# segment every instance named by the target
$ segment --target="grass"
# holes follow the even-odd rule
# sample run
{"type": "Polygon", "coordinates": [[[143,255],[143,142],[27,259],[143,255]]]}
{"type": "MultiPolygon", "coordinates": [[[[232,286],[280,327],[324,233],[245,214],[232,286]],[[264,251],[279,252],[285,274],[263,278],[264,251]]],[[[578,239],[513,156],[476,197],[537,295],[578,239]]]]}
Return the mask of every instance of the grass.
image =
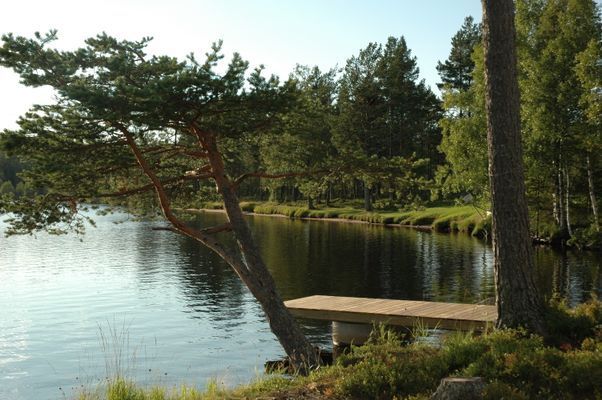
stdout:
{"type": "Polygon", "coordinates": [[[376,329],[366,345],[352,348],[348,354],[339,357],[335,365],[322,368],[305,377],[266,376],[250,384],[233,389],[227,389],[212,381],[202,390],[187,386],[167,388],[158,387],[142,388],[122,377],[111,380],[104,390],[93,393],[82,393],[78,400],[201,400],[228,399],[411,399],[428,399],[435,390],[441,379],[448,376],[481,376],[486,382],[484,399],[602,399],[602,388],[598,385],[602,380],[602,303],[594,300],[571,311],[558,301],[551,304],[547,322],[553,324],[552,333],[557,335],[560,345],[554,346],[546,344],[541,337],[527,334],[520,330],[500,330],[477,336],[467,333],[456,333],[445,338],[440,346],[431,346],[421,340],[405,346],[395,333],[382,328],[376,329]],[[565,338],[571,338],[569,343],[561,343],[565,338]]]}
{"type": "MultiPolygon", "coordinates": [[[[434,207],[411,211],[379,210],[368,212],[353,205],[346,204],[339,206],[324,206],[311,209],[299,204],[282,204],[266,202],[249,202],[240,203],[243,211],[267,215],[280,215],[292,218],[328,218],[357,221],[375,224],[399,225],[427,227],[440,232],[464,232],[473,236],[488,237],[491,230],[491,218],[471,206],[460,206],[434,207]]],[[[220,209],[224,206],[219,202],[205,202],[200,207],[206,209],[220,209]]]]}

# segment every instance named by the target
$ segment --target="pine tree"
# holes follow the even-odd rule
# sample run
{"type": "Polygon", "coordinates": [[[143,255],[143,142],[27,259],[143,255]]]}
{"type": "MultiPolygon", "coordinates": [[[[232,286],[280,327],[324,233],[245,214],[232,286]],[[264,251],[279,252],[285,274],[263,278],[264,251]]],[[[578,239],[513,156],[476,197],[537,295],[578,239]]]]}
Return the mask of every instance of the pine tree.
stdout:
{"type": "Polygon", "coordinates": [[[4,35],[0,55],[0,65],[11,68],[20,75],[23,83],[29,86],[51,86],[57,91],[58,101],[50,105],[36,106],[18,121],[20,129],[2,133],[2,148],[29,161],[27,184],[48,190],[46,195],[9,204],[5,207],[16,214],[10,233],[21,233],[44,229],[56,233],[70,228],[81,229],[82,223],[78,213],[81,203],[89,199],[127,198],[152,192],[167,224],[163,229],[190,237],[215,252],[231,266],[263,308],[271,328],[295,366],[302,370],[319,363],[318,356],[283,303],[240,209],[237,191],[244,179],[258,174],[235,176],[228,174],[223,144],[253,141],[263,129],[278,120],[280,113],[290,105],[290,87],[279,84],[278,79],[263,77],[259,69],[247,75],[248,63],[235,53],[223,75],[215,71],[221,57],[220,44],[216,44],[201,63],[192,55],[185,62],[166,56],[148,56],[145,52],[149,37],[137,42],[117,40],[105,34],[87,40],[85,47],[72,51],[61,51],[50,48],[49,44],[56,38],[56,31],[33,39],[4,35]],[[207,180],[213,181],[224,202],[228,222],[223,225],[198,229],[186,223],[174,210],[173,203],[183,197],[198,196],[194,185],[207,180]],[[222,232],[233,232],[237,244],[234,248],[216,234],[222,232]]]}
{"type": "Polygon", "coordinates": [[[473,80],[474,61],[472,56],[475,46],[481,42],[481,29],[480,24],[475,24],[472,16],[467,16],[461,28],[452,38],[452,46],[449,57],[444,63],[438,62],[437,69],[441,78],[442,82],[436,85],[442,90],[465,91],[469,89],[473,80]]]}

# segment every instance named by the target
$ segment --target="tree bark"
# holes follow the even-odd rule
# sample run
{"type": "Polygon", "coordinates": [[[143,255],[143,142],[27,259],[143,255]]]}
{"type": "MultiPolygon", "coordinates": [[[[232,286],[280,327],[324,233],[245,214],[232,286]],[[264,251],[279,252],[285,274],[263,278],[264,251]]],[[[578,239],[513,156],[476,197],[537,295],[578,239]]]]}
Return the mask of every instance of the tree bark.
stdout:
{"type": "Polygon", "coordinates": [[[450,377],[442,379],[435,393],[431,396],[430,400],[479,400],[483,399],[483,392],[485,388],[485,383],[483,379],[479,377],[462,378],[460,377],[450,377]]]}
{"type": "Polygon", "coordinates": [[[599,232],[600,231],[599,222],[599,217],[598,213],[597,200],[595,191],[593,175],[593,171],[590,158],[590,154],[588,151],[586,158],[587,171],[588,181],[588,188],[590,200],[593,216],[595,229],[599,232]]]}
{"type": "Polygon", "coordinates": [[[558,191],[559,191],[557,179],[554,186],[554,190],[552,194],[552,204],[553,216],[555,223],[556,221],[557,226],[560,226],[561,221],[560,212],[560,208],[558,196],[558,191]]]}
{"type": "Polygon", "coordinates": [[[363,183],[364,203],[365,212],[366,211],[372,211],[371,191],[367,184],[364,181],[363,183]]]}
{"type": "Polygon", "coordinates": [[[496,302],[498,313],[497,327],[523,327],[540,334],[546,334],[543,312],[543,303],[534,283],[534,268],[524,181],[522,145],[520,134],[519,94],[516,63],[514,12],[513,0],[483,0],[483,34],[485,61],[486,103],[490,181],[492,201],[494,264],[496,291],[496,302]]]}
{"type": "Polygon", "coordinates": [[[320,364],[319,355],[301,331],[298,325],[284,304],[276,289],[273,279],[264,263],[246,222],[236,194],[236,186],[226,175],[222,157],[217,147],[216,139],[213,134],[194,129],[200,145],[204,148],[212,171],[212,176],[223,199],[229,223],[222,226],[201,230],[197,230],[188,226],[176,217],[172,211],[169,198],[162,183],[144,157],[133,137],[124,126],[118,126],[125,137],[139,165],[154,185],[162,211],[172,226],[171,230],[195,239],[219,255],[224,261],[230,265],[260,304],[265,313],[272,331],[283,347],[289,358],[291,364],[301,373],[305,373],[311,368],[320,364]],[[240,255],[224,246],[211,234],[227,230],[233,231],[240,251],[240,255]]]}
{"type": "Polygon", "coordinates": [[[301,331],[300,327],[286,307],[276,289],[275,283],[263,260],[240,207],[235,186],[226,175],[222,156],[218,149],[215,136],[210,133],[197,133],[199,140],[206,151],[214,174],[214,178],[219,192],[223,196],[225,210],[241,253],[244,265],[249,272],[248,276],[241,276],[244,282],[254,296],[259,302],[266,315],[271,329],[283,347],[293,365],[302,371],[310,367],[319,365],[319,358],[317,352],[301,331]]]}
{"type": "Polygon", "coordinates": [[[573,234],[570,219],[570,179],[567,166],[563,167],[563,174],[565,183],[564,188],[565,192],[564,193],[565,214],[566,222],[566,227],[568,236],[572,236],[573,234]]]}
{"type": "Polygon", "coordinates": [[[557,202],[557,219],[559,231],[559,240],[561,245],[563,245],[569,237],[569,233],[567,225],[567,218],[566,213],[567,209],[566,202],[566,189],[564,175],[563,171],[564,167],[562,157],[560,154],[559,157],[556,174],[557,174],[556,196],[557,202]]]}

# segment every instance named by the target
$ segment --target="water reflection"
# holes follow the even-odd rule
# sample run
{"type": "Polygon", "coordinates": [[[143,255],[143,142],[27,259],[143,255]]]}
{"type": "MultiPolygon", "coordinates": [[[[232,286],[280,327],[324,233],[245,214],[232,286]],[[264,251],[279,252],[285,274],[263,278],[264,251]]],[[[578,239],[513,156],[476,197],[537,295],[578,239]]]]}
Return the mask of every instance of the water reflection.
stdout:
{"type": "Polygon", "coordinates": [[[547,298],[555,295],[566,299],[569,305],[573,306],[591,298],[592,294],[599,297],[601,292],[602,282],[602,276],[600,272],[600,255],[593,252],[564,252],[542,247],[535,249],[535,261],[538,271],[538,282],[541,289],[547,298]]]}
{"type": "MultiPolygon", "coordinates": [[[[208,378],[216,378],[229,384],[244,382],[254,377],[264,360],[279,357],[282,351],[271,333],[259,306],[232,270],[218,257],[193,240],[169,232],[151,230],[156,223],[127,221],[117,225],[112,222],[125,219],[123,214],[98,218],[98,228],[90,230],[81,243],[76,237],[0,237],[0,399],[56,398],[63,395],[57,388],[77,385],[85,374],[90,382],[96,382],[104,376],[104,353],[98,347],[98,326],[110,321],[126,321],[132,346],[144,343],[145,355],[133,375],[142,383],[176,384],[183,381],[202,386],[208,378]]],[[[250,224],[266,262],[283,297],[287,299],[316,294],[466,302],[482,301],[493,296],[492,250],[486,243],[464,235],[449,235],[347,223],[292,221],[285,218],[249,217],[250,224]]],[[[539,247],[535,252],[538,284],[547,298],[556,293],[566,297],[571,305],[587,300],[592,292],[600,295],[602,284],[600,255],[593,253],[563,253],[539,247]]],[[[329,344],[329,325],[323,322],[302,321],[304,331],[315,344],[329,344]]],[[[223,214],[204,214],[196,222],[201,226],[217,225],[224,221],[223,214]]]]}
{"type": "Polygon", "coordinates": [[[234,321],[238,323],[244,316],[244,295],[246,290],[237,276],[216,254],[208,251],[197,242],[186,238],[178,241],[178,263],[181,267],[178,276],[181,282],[181,289],[187,300],[187,304],[194,312],[206,312],[211,319],[217,321],[234,321]]]}

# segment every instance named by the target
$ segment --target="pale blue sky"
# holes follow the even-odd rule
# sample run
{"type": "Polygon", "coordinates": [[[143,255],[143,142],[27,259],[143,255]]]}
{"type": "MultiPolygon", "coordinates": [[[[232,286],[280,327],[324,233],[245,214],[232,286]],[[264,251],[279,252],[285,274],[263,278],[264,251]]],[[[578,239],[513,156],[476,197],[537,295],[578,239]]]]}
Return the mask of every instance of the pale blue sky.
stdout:
{"type": "MultiPolygon", "coordinates": [[[[370,42],[384,43],[388,36],[404,36],[413,54],[417,58],[421,76],[434,90],[438,77],[435,67],[438,60],[444,60],[449,54],[451,37],[460,27],[465,16],[471,15],[479,22],[481,18],[480,1],[476,0],[374,0],[370,1],[350,0],[213,0],[108,0],[104,1],[66,0],[22,0],[3,2],[0,17],[0,33],[12,32],[30,36],[36,31],[46,31],[52,28],[58,29],[60,40],[57,45],[66,48],[72,48],[81,44],[85,38],[103,31],[121,38],[136,39],[146,35],[155,38],[149,50],[154,53],[183,56],[193,51],[202,55],[216,39],[223,39],[225,54],[237,51],[253,65],[264,64],[268,72],[286,77],[297,63],[318,66],[323,69],[344,65],[347,58],[356,54],[370,42]]],[[[32,103],[47,102],[51,92],[43,89],[28,89],[19,87],[18,80],[11,72],[1,69],[0,74],[0,129],[14,127],[14,122],[32,103]]]]}

